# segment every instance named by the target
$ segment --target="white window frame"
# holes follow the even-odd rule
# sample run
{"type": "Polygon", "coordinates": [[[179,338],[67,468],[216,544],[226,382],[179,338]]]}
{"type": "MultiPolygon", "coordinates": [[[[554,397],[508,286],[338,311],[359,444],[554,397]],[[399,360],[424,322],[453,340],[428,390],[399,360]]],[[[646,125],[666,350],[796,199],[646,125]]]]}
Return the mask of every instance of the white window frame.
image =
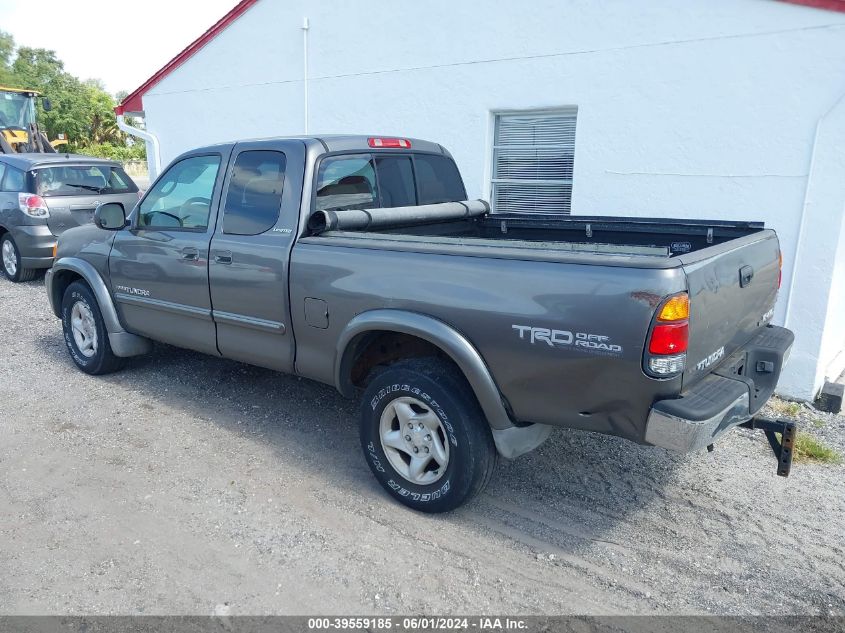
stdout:
{"type": "MultiPolygon", "coordinates": [[[[569,184],[571,188],[568,213],[572,213],[572,194],[574,190],[574,174],[572,179],[529,181],[531,180],[523,180],[499,179],[495,177],[496,169],[496,150],[501,147],[509,147],[497,145],[497,125],[500,117],[513,116],[570,116],[575,118],[577,139],[578,106],[570,105],[552,108],[530,109],[520,109],[516,110],[506,109],[490,111],[488,131],[488,149],[485,159],[485,187],[486,199],[490,202],[493,214],[495,211],[495,184],[502,182],[507,182],[531,184],[533,182],[569,184]]],[[[575,148],[573,144],[573,161],[575,148]]]]}

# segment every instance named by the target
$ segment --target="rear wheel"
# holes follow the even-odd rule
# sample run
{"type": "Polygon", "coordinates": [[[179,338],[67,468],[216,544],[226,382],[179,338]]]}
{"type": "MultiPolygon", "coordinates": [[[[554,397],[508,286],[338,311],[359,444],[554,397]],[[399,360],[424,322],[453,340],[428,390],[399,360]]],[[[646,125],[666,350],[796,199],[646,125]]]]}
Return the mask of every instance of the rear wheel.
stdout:
{"type": "Polygon", "coordinates": [[[482,491],[489,481],[496,465],[497,455],[489,427],[469,385],[461,373],[450,363],[432,358],[402,360],[379,372],[371,381],[364,394],[361,406],[360,437],[367,462],[378,481],[392,496],[410,508],[432,513],[448,511],[456,508],[482,491]]]}
{"type": "Polygon", "coordinates": [[[2,271],[6,278],[13,282],[25,282],[34,279],[38,273],[38,269],[26,268],[22,266],[20,253],[17,246],[11,234],[5,233],[0,241],[0,259],[2,271]]]}
{"type": "Polygon", "coordinates": [[[111,373],[119,369],[123,363],[123,359],[114,355],[111,349],[104,321],[97,302],[91,290],[85,283],[78,281],[69,285],[64,294],[61,313],[64,338],[70,355],[77,367],[88,374],[97,375],[111,373]]]}

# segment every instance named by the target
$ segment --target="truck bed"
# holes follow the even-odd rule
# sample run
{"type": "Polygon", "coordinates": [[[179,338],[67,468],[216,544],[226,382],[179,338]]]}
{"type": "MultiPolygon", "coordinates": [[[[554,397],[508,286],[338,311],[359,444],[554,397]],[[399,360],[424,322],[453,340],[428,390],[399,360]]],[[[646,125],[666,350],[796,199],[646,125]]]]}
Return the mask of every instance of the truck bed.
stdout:
{"type": "MultiPolygon", "coordinates": [[[[487,214],[483,216],[430,222],[404,223],[398,226],[326,231],[317,236],[303,238],[306,242],[330,239],[332,244],[364,247],[369,244],[385,249],[448,253],[458,251],[462,255],[517,259],[526,258],[547,261],[574,261],[607,265],[632,265],[632,258],[636,259],[638,267],[666,267],[679,265],[680,256],[689,261],[705,249],[737,240],[753,241],[764,228],[763,222],[744,222],[626,217],[510,214],[487,214]]],[[[708,254],[742,245],[737,241],[728,247],[712,249],[708,254]]]]}
{"type": "Polygon", "coordinates": [[[368,232],[390,235],[395,239],[405,236],[470,241],[477,245],[501,246],[521,242],[522,247],[614,254],[631,254],[665,258],[696,251],[761,231],[764,227],[763,222],[738,222],[653,218],[553,215],[536,216],[525,214],[496,214],[474,218],[373,230],[368,232]]]}

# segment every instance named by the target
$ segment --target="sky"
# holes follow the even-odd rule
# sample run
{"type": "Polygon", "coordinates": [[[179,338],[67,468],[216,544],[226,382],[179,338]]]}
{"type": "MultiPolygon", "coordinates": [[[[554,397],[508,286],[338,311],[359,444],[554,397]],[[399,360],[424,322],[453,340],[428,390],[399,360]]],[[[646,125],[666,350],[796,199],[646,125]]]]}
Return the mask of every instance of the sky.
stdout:
{"type": "Polygon", "coordinates": [[[223,16],[236,4],[238,0],[142,0],[138,2],[118,2],[114,0],[0,0],[0,30],[12,33],[17,45],[53,49],[65,64],[66,70],[82,79],[101,79],[109,92],[132,91],[223,16]]]}

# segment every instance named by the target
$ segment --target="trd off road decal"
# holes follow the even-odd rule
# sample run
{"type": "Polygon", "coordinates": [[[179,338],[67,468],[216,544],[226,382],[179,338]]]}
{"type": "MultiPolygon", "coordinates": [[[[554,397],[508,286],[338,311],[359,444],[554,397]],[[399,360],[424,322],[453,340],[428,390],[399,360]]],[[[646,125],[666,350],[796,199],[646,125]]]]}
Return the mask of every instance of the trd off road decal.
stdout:
{"type": "Polygon", "coordinates": [[[613,343],[609,336],[585,332],[575,332],[567,330],[550,329],[525,325],[512,325],[512,329],[518,333],[519,339],[528,342],[533,345],[544,344],[550,347],[565,348],[593,354],[609,356],[618,356],[622,354],[623,346],[613,343]]]}

